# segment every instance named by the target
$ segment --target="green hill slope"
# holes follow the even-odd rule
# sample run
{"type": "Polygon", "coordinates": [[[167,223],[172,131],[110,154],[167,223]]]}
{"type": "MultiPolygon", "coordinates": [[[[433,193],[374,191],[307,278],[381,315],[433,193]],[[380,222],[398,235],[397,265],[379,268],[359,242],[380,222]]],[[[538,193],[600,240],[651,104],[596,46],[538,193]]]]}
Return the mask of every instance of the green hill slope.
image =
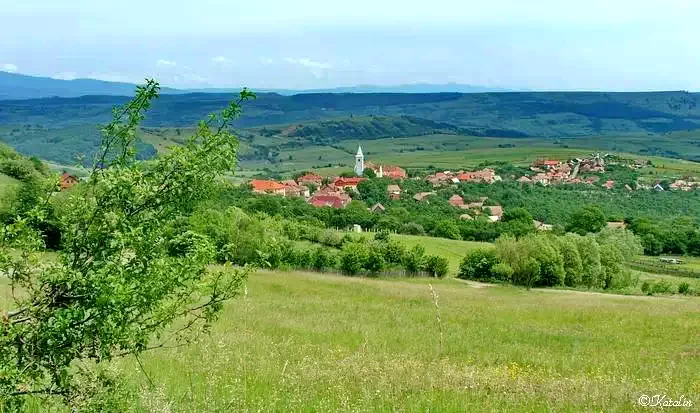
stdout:
{"type": "MultiPolygon", "coordinates": [[[[682,92],[626,93],[543,92],[539,93],[489,93],[469,94],[447,93],[409,94],[376,93],[360,94],[308,94],[288,96],[262,94],[246,106],[242,117],[236,124],[249,146],[258,151],[256,159],[269,158],[268,153],[303,146],[319,145],[328,146],[350,139],[360,140],[435,134],[524,138],[538,138],[543,142],[562,141],[564,145],[700,160],[700,109],[697,104],[700,95],[682,92]]],[[[0,101],[0,138],[27,154],[34,154],[57,162],[70,163],[75,153],[89,153],[95,149],[97,125],[109,121],[112,106],[127,102],[125,97],[87,96],[79,98],[59,98],[16,101],[0,101]]],[[[210,113],[224,107],[233,95],[227,94],[162,95],[148,114],[145,124],[148,129],[190,127],[210,113]]],[[[156,148],[144,146],[142,157],[153,156],[156,148]]]]}

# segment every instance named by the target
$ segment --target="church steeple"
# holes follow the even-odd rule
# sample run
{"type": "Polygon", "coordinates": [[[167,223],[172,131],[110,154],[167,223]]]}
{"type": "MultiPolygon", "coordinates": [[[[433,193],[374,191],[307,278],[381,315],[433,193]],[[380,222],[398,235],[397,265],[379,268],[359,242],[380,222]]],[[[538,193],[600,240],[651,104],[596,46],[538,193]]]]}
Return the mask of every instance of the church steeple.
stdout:
{"type": "Polygon", "coordinates": [[[355,156],[356,159],[355,164],[354,171],[357,176],[362,176],[364,171],[364,156],[362,151],[361,146],[358,146],[358,150],[355,156]]]}

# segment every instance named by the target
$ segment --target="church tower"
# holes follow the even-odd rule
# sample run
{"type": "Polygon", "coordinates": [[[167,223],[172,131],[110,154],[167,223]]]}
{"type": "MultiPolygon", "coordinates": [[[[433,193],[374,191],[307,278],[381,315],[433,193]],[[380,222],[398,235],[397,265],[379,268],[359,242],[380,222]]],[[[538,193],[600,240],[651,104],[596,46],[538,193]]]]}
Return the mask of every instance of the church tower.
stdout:
{"type": "Polygon", "coordinates": [[[355,156],[356,159],[355,164],[354,171],[357,176],[362,176],[364,171],[364,156],[362,151],[361,146],[358,146],[358,150],[356,155],[355,156]]]}

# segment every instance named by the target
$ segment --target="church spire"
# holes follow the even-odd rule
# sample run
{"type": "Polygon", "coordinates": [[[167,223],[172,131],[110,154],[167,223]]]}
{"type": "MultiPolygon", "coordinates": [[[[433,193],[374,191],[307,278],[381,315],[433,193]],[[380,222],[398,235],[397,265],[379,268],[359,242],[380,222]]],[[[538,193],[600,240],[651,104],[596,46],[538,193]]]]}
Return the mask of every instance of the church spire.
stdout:
{"type": "Polygon", "coordinates": [[[356,159],[355,164],[354,171],[357,176],[362,176],[364,171],[364,156],[362,151],[361,146],[358,145],[358,149],[357,153],[355,157],[356,159]]]}

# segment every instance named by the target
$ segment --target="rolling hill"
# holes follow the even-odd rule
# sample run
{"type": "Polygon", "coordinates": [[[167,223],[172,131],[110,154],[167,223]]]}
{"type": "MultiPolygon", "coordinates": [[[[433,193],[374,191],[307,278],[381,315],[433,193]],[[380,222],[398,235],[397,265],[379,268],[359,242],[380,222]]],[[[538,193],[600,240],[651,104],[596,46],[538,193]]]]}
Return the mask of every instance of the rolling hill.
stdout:
{"type": "MultiPolygon", "coordinates": [[[[301,94],[290,96],[262,92],[255,101],[247,103],[243,115],[235,124],[247,146],[265,155],[294,147],[335,146],[346,140],[382,139],[443,134],[470,137],[494,137],[538,140],[542,143],[601,150],[622,151],[648,155],[700,160],[700,109],[697,105],[700,95],[684,92],[617,93],[568,92],[506,92],[469,94],[453,93],[433,93],[301,94]]],[[[110,121],[112,106],[126,103],[129,98],[118,96],[86,96],[74,98],[54,98],[0,101],[0,138],[23,153],[35,155],[60,163],[71,162],[75,153],[91,153],[96,146],[98,125],[110,121]]],[[[143,125],[151,130],[186,128],[225,106],[233,94],[198,93],[194,94],[164,94],[154,104],[143,125]]],[[[146,144],[142,156],[147,157],[155,153],[154,146],[146,144]]]]}

